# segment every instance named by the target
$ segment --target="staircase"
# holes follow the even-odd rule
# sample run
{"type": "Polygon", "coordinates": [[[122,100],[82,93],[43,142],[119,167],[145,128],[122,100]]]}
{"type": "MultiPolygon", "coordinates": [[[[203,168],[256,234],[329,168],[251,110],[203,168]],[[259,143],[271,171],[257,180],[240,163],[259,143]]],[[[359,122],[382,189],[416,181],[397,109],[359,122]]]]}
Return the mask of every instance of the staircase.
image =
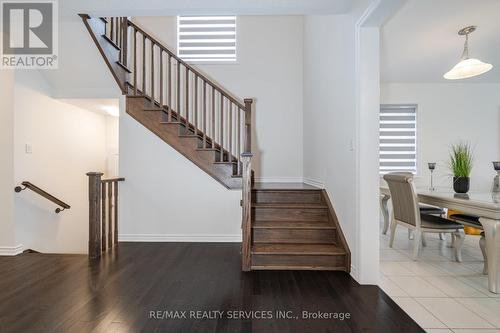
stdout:
{"type": "Polygon", "coordinates": [[[304,184],[256,184],[252,190],[252,269],[348,270],[350,266],[350,256],[347,249],[347,245],[340,229],[335,215],[325,191],[315,187],[304,184]]]}
{"type": "Polygon", "coordinates": [[[324,190],[303,184],[283,184],[279,185],[253,184],[251,137],[253,99],[246,99],[242,101],[216,82],[178,57],[173,51],[125,17],[93,18],[86,14],[80,14],[85,26],[126,99],[126,113],[132,117],[228,189],[242,189],[242,270],[274,269],[350,270],[350,254],[333,209],[324,190]]]}

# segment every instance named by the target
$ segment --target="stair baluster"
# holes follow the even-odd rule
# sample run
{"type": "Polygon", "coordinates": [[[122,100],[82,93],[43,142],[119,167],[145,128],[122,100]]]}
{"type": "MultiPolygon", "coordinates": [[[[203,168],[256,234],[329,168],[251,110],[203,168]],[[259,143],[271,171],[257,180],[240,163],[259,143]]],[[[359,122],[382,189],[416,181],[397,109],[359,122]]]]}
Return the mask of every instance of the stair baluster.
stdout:
{"type": "MultiPolygon", "coordinates": [[[[140,107],[142,111],[160,111],[161,116],[136,114],[135,117],[147,117],[147,121],[156,121],[148,126],[152,130],[162,131],[160,123],[169,126],[176,125],[180,134],[187,135],[182,147],[178,147],[188,159],[190,154],[198,154],[195,163],[204,163],[213,154],[213,162],[202,168],[231,189],[243,184],[244,240],[245,253],[250,254],[248,246],[251,242],[251,233],[246,232],[251,225],[250,215],[251,167],[251,117],[252,99],[246,99],[242,102],[236,98],[221,86],[183,60],[173,51],[125,17],[112,17],[105,19],[94,18],[82,13],[82,18],[97,45],[120,87],[130,97],[143,97],[145,101],[135,98],[134,107],[140,107]],[[196,144],[194,151],[186,151],[189,143],[196,144]],[[133,64],[130,69],[126,67],[129,63],[133,64]],[[106,42],[101,38],[104,32],[106,42]],[[133,45],[128,49],[129,40],[133,45]],[[163,64],[165,54],[167,63],[163,64]],[[152,107],[144,105],[148,102],[152,107]]],[[[108,243],[114,241],[108,235],[104,241],[108,243]]],[[[103,195],[99,187],[99,196],[103,195]]],[[[103,247],[102,238],[99,245],[103,247]]],[[[110,186],[107,191],[113,191],[110,186]]],[[[248,261],[245,267],[250,267],[248,261]]]]}
{"type": "Polygon", "coordinates": [[[126,179],[122,178],[102,179],[103,173],[97,172],[90,172],[86,174],[89,178],[89,253],[88,251],[89,258],[94,259],[100,257],[105,252],[118,245],[118,183],[126,179]]]}

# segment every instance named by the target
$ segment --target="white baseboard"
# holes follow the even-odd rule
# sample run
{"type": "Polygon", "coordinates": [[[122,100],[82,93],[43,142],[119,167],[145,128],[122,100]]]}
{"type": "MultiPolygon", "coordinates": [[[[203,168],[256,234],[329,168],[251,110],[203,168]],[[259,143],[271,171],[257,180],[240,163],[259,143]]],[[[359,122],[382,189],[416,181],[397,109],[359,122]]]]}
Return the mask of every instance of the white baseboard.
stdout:
{"type": "Polygon", "coordinates": [[[10,247],[0,246],[0,256],[14,256],[22,253],[23,251],[23,245],[19,244],[19,245],[10,247]]]}
{"type": "Polygon", "coordinates": [[[351,270],[350,274],[355,280],[359,282],[358,279],[358,273],[356,267],[351,264],[351,270]]]}
{"type": "Polygon", "coordinates": [[[301,183],[303,182],[303,178],[299,177],[255,177],[255,182],[258,183],[266,182],[267,183],[301,183]]]}
{"type": "Polygon", "coordinates": [[[242,238],[241,234],[228,235],[226,234],[217,234],[213,235],[209,234],[119,234],[118,241],[127,242],[241,242],[242,238]]]}
{"type": "Polygon", "coordinates": [[[324,182],[317,180],[309,178],[304,178],[303,181],[306,184],[317,187],[323,189],[325,188],[325,186],[324,182]]]}

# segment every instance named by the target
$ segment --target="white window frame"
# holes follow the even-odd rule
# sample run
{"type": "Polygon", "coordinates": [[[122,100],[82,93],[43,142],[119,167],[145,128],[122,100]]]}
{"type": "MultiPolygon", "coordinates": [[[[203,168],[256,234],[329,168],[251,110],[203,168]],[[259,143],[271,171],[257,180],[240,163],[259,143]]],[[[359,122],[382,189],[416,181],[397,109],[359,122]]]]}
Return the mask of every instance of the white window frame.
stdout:
{"type": "Polygon", "coordinates": [[[176,35],[175,33],[176,41],[176,55],[184,61],[190,64],[217,65],[221,65],[222,64],[226,65],[239,64],[239,28],[240,30],[239,21],[239,16],[235,15],[181,15],[176,17],[176,35]],[[179,22],[181,17],[194,17],[192,16],[207,17],[225,17],[229,16],[234,17],[236,26],[235,29],[235,60],[228,60],[220,59],[212,61],[201,60],[195,59],[184,59],[180,54],[180,43],[179,32],[180,26],[179,22]]]}
{"type": "Polygon", "coordinates": [[[392,171],[381,170],[381,166],[380,153],[381,143],[380,141],[381,137],[380,132],[380,117],[379,120],[379,171],[380,177],[387,173],[392,172],[410,172],[416,176],[418,175],[419,165],[419,139],[418,141],[419,133],[419,129],[418,122],[419,124],[418,109],[418,104],[380,104],[380,111],[383,109],[402,109],[400,110],[409,109],[413,109],[415,114],[415,126],[414,130],[415,134],[415,146],[414,150],[415,156],[415,164],[414,169],[407,169],[409,170],[401,169],[396,169],[392,171]]]}

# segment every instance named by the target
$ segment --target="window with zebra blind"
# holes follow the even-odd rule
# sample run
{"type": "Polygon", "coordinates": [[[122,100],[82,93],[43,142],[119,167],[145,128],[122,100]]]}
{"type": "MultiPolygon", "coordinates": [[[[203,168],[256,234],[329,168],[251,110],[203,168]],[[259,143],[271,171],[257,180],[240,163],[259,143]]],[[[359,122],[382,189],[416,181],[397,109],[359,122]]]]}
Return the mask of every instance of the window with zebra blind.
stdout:
{"type": "Polygon", "coordinates": [[[380,142],[379,168],[380,174],[385,174],[391,172],[410,172],[416,175],[417,169],[417,105],[381,105],[379,124],[380,132],[379,136],[380,142]]]}
{"type": "Polygon", "coordinates": [[[190,62],[236,62],[237,58],[237,43],[236,39],[237,35],[237,16],[177,16],[177,52],[179,57],[184,60],[190,62]]]}

